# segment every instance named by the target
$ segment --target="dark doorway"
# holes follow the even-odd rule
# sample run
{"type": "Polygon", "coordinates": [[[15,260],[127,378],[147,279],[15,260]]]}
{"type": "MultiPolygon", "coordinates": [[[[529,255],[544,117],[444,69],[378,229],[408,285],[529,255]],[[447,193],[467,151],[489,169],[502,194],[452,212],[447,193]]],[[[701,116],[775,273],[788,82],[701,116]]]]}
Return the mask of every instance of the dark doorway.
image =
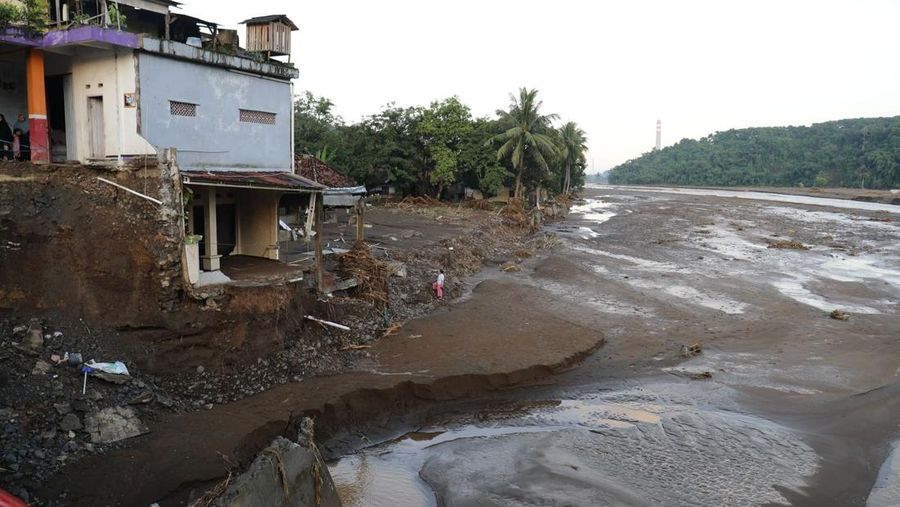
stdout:
{"type": "MultiPolygon", "coordinates": [[[[218,255],[228,255],[235,251],[236,245],[236,208],[234,204],[219,204],[216,206],[217,240],[217,249],[218,255]]],[[[193,226],[194,234],[202,235],[204,236],[199,243],[200,256],[205,255],[206,249],[206,238],[204,234],[205,228],[204,206],[193,206],[193,226]]]]}
{"type": "Polygon", "coordinates": [[[235,204],[220,204],[216,206],[217,214],[217,223],[218,251],[220,255],[229,255],[236,249],[236,225],[235,204]]]}
{"type": "Polygon", "coordinates": [[[52,162],[65,162],[67,158],[66,100],[66,82],[71,79],[70,75],[47,76],[45,82],[48,117],[48,123],[50,132],[51,158],[52,162]]]}

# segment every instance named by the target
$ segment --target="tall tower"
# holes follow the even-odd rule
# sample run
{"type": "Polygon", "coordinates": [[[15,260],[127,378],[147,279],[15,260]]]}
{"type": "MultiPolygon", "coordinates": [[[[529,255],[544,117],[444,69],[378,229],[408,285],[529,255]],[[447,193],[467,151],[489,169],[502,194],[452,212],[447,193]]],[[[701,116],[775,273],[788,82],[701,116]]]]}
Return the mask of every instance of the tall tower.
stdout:
{"type": "Polygon", "coordinates": [[[661,148],[661,120],[658,119],[656,123],[656,137],[655,150],[660,150],[661,148]]]}

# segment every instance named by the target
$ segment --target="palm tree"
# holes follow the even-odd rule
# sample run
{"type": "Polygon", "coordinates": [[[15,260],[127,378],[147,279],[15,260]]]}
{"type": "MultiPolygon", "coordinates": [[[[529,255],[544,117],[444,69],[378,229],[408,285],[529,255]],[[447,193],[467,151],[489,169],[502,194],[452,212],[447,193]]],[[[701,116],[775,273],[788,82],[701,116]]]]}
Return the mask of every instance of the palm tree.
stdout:
{"type": "Polygon", "coordinates": [[[559,156],[565,170],[563,186],[563,193],[567,194],[570,192],[572,168],[578,164],[585,162],[585,152],[587,148],[587,143],[586,134],[583,129],[579,128],[575,122],[567,122],[557,132],[559,147],[559,156]]]}
{"type": "Polygon", "coordinates": [[[508,125],[507,130],[488,139],[486,145],[490,146],[496,143],[500,145],[496,155],[498,161],[509,158],[516,174],[514,198],[521,198],[522,176],[526,167],[536,167],[545,171],[549,170],[547,161],[556,156],[557,151],[552,138],[548,133],[552,127],[551,122],[558,117],[554,114],[540,115],[540,109],[543,102],[536,100],[537,90],[529,90],[524,87],[519,89],[519,97],[510,94],[510,111],[497,110],[502,125],[508,125]]]}

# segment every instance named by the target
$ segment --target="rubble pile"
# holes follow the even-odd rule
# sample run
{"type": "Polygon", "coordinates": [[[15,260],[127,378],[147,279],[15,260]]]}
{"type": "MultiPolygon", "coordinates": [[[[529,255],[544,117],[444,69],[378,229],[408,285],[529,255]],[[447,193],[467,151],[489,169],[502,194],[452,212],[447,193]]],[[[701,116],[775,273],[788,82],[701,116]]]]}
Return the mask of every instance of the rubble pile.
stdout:
{"type": "Polygon", "coordinates": [[[37,320],[25,322],[0,322],[0,361],[5,366],[0,372],[0,485],[28,502],[37,487],[65,464],[86,454],[99,453],[126,439],[146,431],[145,421],[154,419],[157,411],[175,409],[175,403],[157,385],[157,379],[143,375],[125,374],[125,382],[117,384],[96,376],[97,370],[85,367],[83,360],[104,359],[97,344],[85,330],[83,336],[49,326],[37,320]]]}

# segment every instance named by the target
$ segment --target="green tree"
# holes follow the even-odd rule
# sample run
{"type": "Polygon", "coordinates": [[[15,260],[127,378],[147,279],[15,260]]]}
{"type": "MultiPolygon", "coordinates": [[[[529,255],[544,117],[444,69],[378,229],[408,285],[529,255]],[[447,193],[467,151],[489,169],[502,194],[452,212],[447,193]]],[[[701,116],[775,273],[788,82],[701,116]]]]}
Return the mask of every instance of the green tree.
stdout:
{"type": "Polygon", "coordinates": [[[522,197],[522,177],[527,168],[544,173],[550,170],[548,161],[558,154],[552,138],[548,133],[552,129],[551,122],[558,117],[554,114],[542,115],[540,110],[543,103],[537,99],[538,90],[529,90],[524,87],[519,90],[518,98],[510,93],[510,105],[508,111],[498,110],[497,114],[501,124],[505,126],[504,131],[488,139],[487,144],[497,146],[497,160],[509,160],[516,174],[514,196],[517,199],[522,197]]]}
{"type": "Polygon", "coordinates": [[[564,170],[562,192],[566,194],[570,194],[572,179],[572,171],[580,164],[585,165],[585,152],[587,148],[587,141],[585,132],[574,122],[569,121],[558,129],[559,157],[562,163],[564,170]]]}
{"type": "Polygon", "coordinates": [[[437,185],[437,197],[439,198],[445,187],[457,181],[458,160],[463,140],[471,133],[473,129],[470,109],[459,101],[458,97],[454,96],[439,102],[433,102],[430,107],[422,112],[421,120],[418,125],[418,132],[421,136],[428,158],[423,174],[427,174],[427,183],[433,186],[437,185]]]}

